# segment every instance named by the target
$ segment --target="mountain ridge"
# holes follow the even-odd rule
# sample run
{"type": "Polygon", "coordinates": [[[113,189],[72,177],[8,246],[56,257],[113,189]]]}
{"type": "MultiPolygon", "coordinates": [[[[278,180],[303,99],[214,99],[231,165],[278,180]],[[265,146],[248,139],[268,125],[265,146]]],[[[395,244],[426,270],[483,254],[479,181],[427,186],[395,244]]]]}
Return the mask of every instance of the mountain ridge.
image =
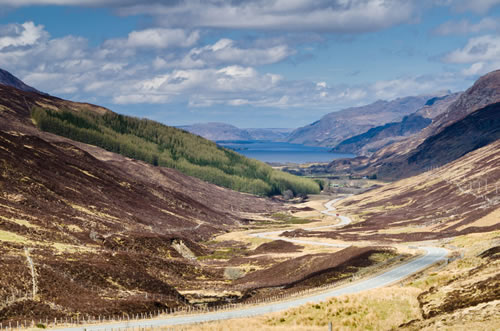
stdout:
{"type": "Polygon", "coordinates": [[[39,131],[33,128],[34,124],[47,131],[85,143],[94,145],[157,165],[173,167],[186,174],[223,186],[250,193],[265,195],[274,195],[289,189],[297,195],[319,191],[319,185],[311,180],[297,177],[275,170],[260,161],[249,159],[233,151],[221,147],[210,141],[178,129],[145,119],[138,119],[117,114],[106,108],[86,103],[78,103],[34,92],[27,92],[8,85],[0,84],[0,118],[5,118],[0,123],[0,128],[7,131],[14,130],[39,135],[39,131]]]}
{"type": "Polygon", "coordinates": [[[370,155],[384,147],[398,141],[403,140],[407,137],[418,133],[432,123],[433,119],[445,111],[449,105],[455,101],[461,94],[461,92],[438,97],[435,97],[427,101],[424,106],[414,113],[407,115],[399,122],[393,122],[372,128],[366,132],[356,136],[351,137],[341,142],[331,150],[344,152],[350,150],[354,153],[360,155],[370,155]]]}
{"type": "Polygon", "coordinates": [[[7,85],[22,90],[26,92],[33,92],[41,94],[48,95],[47,93],[41,92],[38,90],[26,84],[22,81],[7,71],[0,68],[0,84],[7,85]]]}
{"type": "Polygon", "coordinates": [[[230,124],[218,122],[209,122],[207,123],[199,123],[190,125],[178,126],[179,128],[213,141],[238,140],[261,140],[280,141],[285,140],[288,135],[293,129],[283,128],[250,128],[242,129],[230,124]]]}
{"type": "Polygon", "coordinates": [[[402,120],[404,116],[410,115],[424,106],[427,101],[436,95],[428,96],[412,96],[394,99],[390,101],[380,100],[370,104],[358,107],[353,107],[326,114],[321,119],[301,128],[294,130],[287,139],[288,142],[329,147],[333,147],[350,137],[361,134],[374,127],[402,120]]]}
{"type": "MultiPolygon", "coordinates": [[[[468,139],[483,139],[490,142],[497,139],[497,119],[499,110],[497,106],[487,107],[500,103],[500,69],[480,77],[471,87],[464,92],[452,103],[435,117],[432,123],[419,132],[403,140],[395,142],[377,151],[369,157],[347,160],[333,161],[327,168],[332,172],[342,172],[349,171],[360,174],[371,174],[375,173],[382,178],[395,179],[418,174],[424,171],[429,167],[441,166],[445,160],[449,162],[475,149],[471,148],[468,139]],[[436,151],[436,144],[442,144],[446,145],[453,142],[454,147],[453,158],[445,158],[438,162],[441,158],[439,154],[447,154],[449,150],[436,151]],[[480,120],[492,124],[473,129],[475,120],[480,120]],[[449,131],[452,124],[456,128],[461,127],[468,129],[464,134],[456,129],[453,135],[449,131]],[[418,160],[428,160],[425,162],[418,162],[418,160]],[[430,162],[433,158],[437,162],[430,162]]],[[[476,146],[481,148],[481,143],[476,146]]]]}

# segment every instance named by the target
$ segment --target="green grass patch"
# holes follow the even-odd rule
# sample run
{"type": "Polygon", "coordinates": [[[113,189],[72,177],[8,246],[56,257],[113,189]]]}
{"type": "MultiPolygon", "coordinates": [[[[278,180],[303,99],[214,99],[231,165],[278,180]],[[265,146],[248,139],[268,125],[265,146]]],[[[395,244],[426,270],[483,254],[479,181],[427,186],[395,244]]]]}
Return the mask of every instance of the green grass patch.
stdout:
{"type": "Polygon", "coordinates": [[[247,250],[240,248],[236,248],[230,247],[228,248],[218,249],[211,254],[198,257],[198,260],[211,260],[215,259],[222,260],[227,260],[232,258],[233,257],[244,254],[247,250]]]}
{"type": "Polygon", "coordinates": [[[292,215],[284,213],[275,213],[271,215],[272,218],[281,223],[288,224],[307,224],[313,222],[312,220],[296,217],[292,215]]]}

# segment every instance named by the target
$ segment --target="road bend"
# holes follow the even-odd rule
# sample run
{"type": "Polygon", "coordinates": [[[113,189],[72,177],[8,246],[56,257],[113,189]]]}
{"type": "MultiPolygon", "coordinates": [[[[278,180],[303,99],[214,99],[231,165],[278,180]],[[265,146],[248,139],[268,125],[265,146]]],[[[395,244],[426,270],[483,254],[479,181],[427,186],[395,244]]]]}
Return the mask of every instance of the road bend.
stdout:
{"type": "MultiPolygon", "coordinates": [[[[347,294],[352,294],[387,286],[402,280],[438,262],[446,259],[448,251],[440,247],[427,246],[418,248],[425,253],[421,256],[377,275],[369,277],[346,286],[332,289],[319,293],[312,294],[302,297],[284,300],[284,301],[239,308],[232,310],[204,313],[196,315],[188,315],[161,317],[153,319],[128,321],[95,325],[84,325],[77,327],[56,329],[70,331],[83,330],[92,331],[139,327],[157,327],[199,323],[230,319],[251,317],[295,308],[305,304],[324,301],[329,298],[347,294]]],[[[335,247],[345,247],[349,245],[342,245],[279,237],[283,231],[275,231],[251,234],[255,237],[275,240],[279,239],[297,243],[335,247]]],[[[310,230],[329,227],[342,227],[352,222],[348,216],[339,216],[340,222],[333,225],[305,229],[310,230]]],[[[325,204],[326,210],[321,213],[336,217],[334,204],[342,198],[332,200],[325,204]]]]}

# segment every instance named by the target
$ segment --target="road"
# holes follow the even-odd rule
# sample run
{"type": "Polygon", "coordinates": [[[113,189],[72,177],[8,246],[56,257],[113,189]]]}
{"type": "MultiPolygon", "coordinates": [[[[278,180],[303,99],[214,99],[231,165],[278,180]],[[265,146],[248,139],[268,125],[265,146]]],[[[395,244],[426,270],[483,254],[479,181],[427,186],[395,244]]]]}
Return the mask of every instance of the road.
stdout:
{"type": "MultiPolygon", "coordinates": [[[[329,290],[324,292],[278,302],[240,308],[234,310],[206,313],[197,315],[175,316],[162,318],[116,323],[112,323],[104,325],[89,325],[72,328],[58,329],[71,331],[75,330],[85,330],[89,331],[111,329],[138,327],[156,327],[198,323],[228,319],[249,317],[253,316],[282,311],[301,306],[307,303],[324,301],[329,298],[346,294],[351,294],[373,289],[380,288],[400,281],[417,272],[430,266],[435,263],[445,259],[448,251],[442,248],[436,247],[417,247],[426,253],[420,257],[375,276],[372,276],[346,286],[329,290]]],[[[284,231],[276,231],[272,232],[252,234],[256,237],[270,239],[278,239],[314,245],[334,246],[339,247],[338,245],[304,240],[299,241],[289,238],[273,237],[284,231]]],[[[332,205],[340,199],[335,199],[325,204],[326,209],[323,213],[329,215],[336,216],[332,213],[335,209],[332,205]]],[[[341,222],[327,227],[340,227],[348,224],[352,221],[347,217],[342,215],[341,222]]],[[[317,229],[319,227],[307,229],[317,229]]]]}
{"type": "MultiPolygon", "coordinates": [[[[276,240],[280,240],[289,242],[309,245],[322,246],[341,248],[346,248],[352,245],[317,242],[308,240],[309,241],[297,239],[285,237],[279,237],[282,233],[290,230],[280,230],[282,231],[277,231],[257,233],[250,234],[250,236],[265,239],[276,240]]],[[[321,226],[308,228],[304,228],[302,229],[308,231],[313,230],[341,227],[351,223],[351,219],[348,217],[339,215],[340,222],[332,225],[321,226]]],[[[332,205],[344,198],[338,198],[330,201],[325,204],[326,209],[320,213],[330,216],[335,216],[337,215],[333,212],[337,209],[332,205]]]]}

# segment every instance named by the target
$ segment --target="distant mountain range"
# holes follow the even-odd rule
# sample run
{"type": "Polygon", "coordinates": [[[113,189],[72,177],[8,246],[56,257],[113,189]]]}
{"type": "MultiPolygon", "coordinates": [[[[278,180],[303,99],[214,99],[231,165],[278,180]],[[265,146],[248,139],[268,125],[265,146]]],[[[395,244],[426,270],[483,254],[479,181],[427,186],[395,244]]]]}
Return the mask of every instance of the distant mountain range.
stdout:
{"type": "Polygon", "coordinates": [[[308,145],[319,146],[334,147],[346,139],[363,133],[374,127],[383,125],[387,123],[401,121],[404,117],[413,113],[422,108],[430,99],[441,95],[430,95],[425,96],[413,96],[400,98],[390,101],[379,100],[371,104],[359,107],[348,108],[340,111],[330,113],[324,116],[319,120],[306,126],[294,130],[287,139],[288,142],[308,145]]]}
{"type": "Polygon", "coordinates": [[[432,120],[447,109],[447,107],[459,97],[461,93],[456,93],[429,99],[423,107],[414,113],[404,117],[401,122],[393,122],[372,128],[362,134],[351,137],[343,141],[333,148],[332,151],[337,152],[348,152],[360,155],[370,155],[380,149],[394,142],[402,140],[411,135],[419,132],[430,124],[432,120]]]}
{"type": "Polygon", "coordinates": [[[204,123],[182,126],[177,127],[181,129],[213,141],[236,140],[259,140],[282,141],[286,139],[287,137],[293,130],[288,128],[253,128],[241,129],[235,126],[225,123],[211,122],[209,123],[204,123]]]}
{"type": "Polygon", "coordinates": [[[466,154],[490,143],[500,138],[500,69],[486,75],[477,80],[472,87],[460,95],[447,107],[438,111],[434,110],[430,113],[438,114],[433,119],[431,124],[420,131],[401,140],[382,148],[369,157],[360,157],[349,160],[335,160],[328,167],[327,172],[332,173],[376,174],[380,178],[394,179],[406,177],[421,173],[430,168],[441,166],[459,158],[466,154]]]}
{"type": "Polygon", "coordinates": [[[334,151],[365,154],[373,152],[386,145],[421,130],[429,124],[431,119],[441,112],[444,105],[448,105],[459,94],[445,95],[438,93],[437,95],[425,96],[411,96],[388,101],[380,100],[366,106],[350,108],[327,114],[317,121],[309,125],[297,129],[283,128],[242,129],[229,124],[214,122],[180,126],[179,128],[214,141],[233,140],[260,140],[281,141],[306,145],[334,147],[334,151]]]}

